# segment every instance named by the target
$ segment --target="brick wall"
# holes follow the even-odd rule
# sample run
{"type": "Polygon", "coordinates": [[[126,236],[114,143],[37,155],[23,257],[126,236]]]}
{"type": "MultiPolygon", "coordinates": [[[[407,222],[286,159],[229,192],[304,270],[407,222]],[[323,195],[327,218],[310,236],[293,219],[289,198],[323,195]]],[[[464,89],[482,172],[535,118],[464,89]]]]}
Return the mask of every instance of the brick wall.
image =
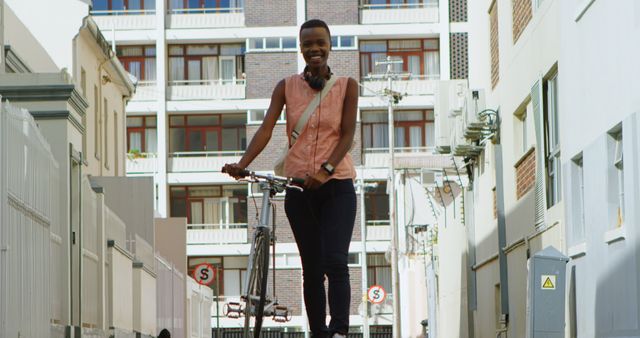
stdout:
{"type": "Polygon", "coordinates": [[[498,5],[496,1],[495,1],[489,12],[490,16],[490,43],[491,65],[491,78],[492,88],[495,88],[499,80],[499,50],[498,27],[498,5]]]}
{"type": "MultiPolygon", "coordinates": [[[[298,316],[302,314],[302,304],[303,300],[302,293],[302,269],[279,269],[275,271],[277,280],[276,283],[276,294],[279,304],[287,306],[291,314],[295,316],[298,316]]],[[[272,290],[273,270],[269,270],[268,285],[268,293],[271,294],[272,290]]]]}
{"type": "Polygon", "coordinates": [[[468,79],[468,33],[464,32],[465,33],[451,33],[450,35],[451,55],[450,53],[451,73],[451,79],[468,79]]]}
{"type": "Polygon", "coordinates": [[[307,0],[307,7],[306,15],[307,19],[320,19],[324,21],[329,25],[359,24],[359,17],[358,0],[307,0]]]}
{"type": "Polygon", "coordinates": [[[362,272],[360,267],[349,267],[350,278],[351,290],[351,295],[350,314],[354,315],[358,315],[360,306],[362,302],[362,272]]]}
{"type": "Polygon", "coordinates": [[[515,166],[516,174],[516,195],[519,200],[523,196],[534,187],[535,183],[535,172],[536,168],[535,151],[531,150],[521,158],[515,166]]]}
{"type": "Polygon", "coordinates": [[[449,0],[449,10],[450,22],[467,22],[467,0],[449,0]]]}
{"type": "Polygon", "coordinates": [[[532,17],[532,5],[531,0],[512,0],[512,11],[513,16],[512,20],[513,42],[516,43],[522,32],[530,21],[532,17]]]}
{"type": "MultiPolygon", "coordinates": [[[[286,127],[284,123],[279,123],[274,127],[270,141],[260,154],[252,162],[249,167],[252,170],[257,170],[261,171],[268,170],[272,170],[275,162],[282,152],[287,143],[286,131],[286,127]]],[[[254,136],[260,126],[260,125],[251,124],[246,126],[247,140],[251,140],[254,136]]]]}
{"type": "Polygon", "coordinates": [[[256,0],[245,0],[245,26],[250,27],[277,26],[294,26],[297,24],[296,19],[296,0],[278,0],[276,5],[274,1],[256,0]]]}
{"type": "Polygon", "coordinates": [[[247,53],[245,57],[245,72],[247,77],[246,96],[247,99],[263,98],[270,98],[277,83],[284,78],[297,73],[297,56],[295,52],[280,52],[276,53],[247,53]]]}
{"type": "Polygon", "coordinates": [[[359,79],[359,52],[356,50],[351,51],[351,50],[346,51],[342,50],[332,50],[329,57],[328,63],[333,73],[338,76],[346,76],[351,77],[357,80],[359,79]]]}

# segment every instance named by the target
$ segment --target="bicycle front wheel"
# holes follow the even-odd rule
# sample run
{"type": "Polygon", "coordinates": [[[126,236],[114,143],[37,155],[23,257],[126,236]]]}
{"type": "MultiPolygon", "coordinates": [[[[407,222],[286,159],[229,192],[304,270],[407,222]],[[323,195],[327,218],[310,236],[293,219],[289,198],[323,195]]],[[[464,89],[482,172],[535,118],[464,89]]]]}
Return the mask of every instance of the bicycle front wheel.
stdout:
{"type": "Polygon", "coordinates": [[[245,296],[245,314],[244,337],[250,337],[251,331],[253,331],[253,337],[259,338],[263,320],[264,310],[267,288],[267,281],[269,265],[269,255],[270,233],[268,228],[257,228],[252,247],[253,254],[249,259],[248,284],[247,293],[245,296]],[[255,319],[253,329],[251,327],[251,319],[252,315],[255,319]]]}

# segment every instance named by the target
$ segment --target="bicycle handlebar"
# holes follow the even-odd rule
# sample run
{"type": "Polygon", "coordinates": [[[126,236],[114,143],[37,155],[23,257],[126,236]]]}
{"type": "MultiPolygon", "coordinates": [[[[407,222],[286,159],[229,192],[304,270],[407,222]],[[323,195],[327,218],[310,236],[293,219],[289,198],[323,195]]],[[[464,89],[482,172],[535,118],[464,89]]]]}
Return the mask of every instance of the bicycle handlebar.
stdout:
{"type": "MultiPolygon", "coordinates": [[[[271,174],[259,174],[255,172],[247,170],[242,170],[240,174],[245,177],[250,177],[253,181],[257,181],[259,179],[266,181],[270,183],[276,183],[287,187],[302,188],[305,182],[305,180],[301,178],[276,176],[271,174]]],[[[223,168],[222,173],[227,173],[223,168]]]]}

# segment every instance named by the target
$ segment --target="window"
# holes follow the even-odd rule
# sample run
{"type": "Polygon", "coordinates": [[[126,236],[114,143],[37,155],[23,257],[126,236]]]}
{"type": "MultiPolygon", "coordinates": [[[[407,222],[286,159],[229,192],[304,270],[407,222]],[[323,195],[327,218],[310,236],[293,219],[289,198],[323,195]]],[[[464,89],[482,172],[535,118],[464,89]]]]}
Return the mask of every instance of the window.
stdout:
{"type": "Polygon", "coordinates": [[[365,192],[365,218],[368,225],[389,225],[389,198],[386,187],[387,187],[386,181],[378,181],[376,188],[366,189],[365,192]]]}
{"type": "Polygon", "coordinates": [[[545,145],[546,173],[547,209],[560,201],[561,197],[561,181],[560,146],[558,114],[558,76],[555,74],[547,80],[544,85],[544,111],[545,145]]]}
{"type": "Polygon", "coordinates": [[[491,68],[491,78],[492,88],[495,88],[499,80],[499,56],[498,21],[498,2],[494,0],[489,11],[490,19],[490,46],[491,68]]]}
{"type": "Polygon", "coordinates": [[[616,201],[615,208],[612,213],[614,214],[614,228],[621,227],[624,223],[625,212],[624,203],[624,195],[625,191],[624,180],[623,151],[623,141],[622,126],[617,126],[613,131],[609,132],[609,151],[612,156],[610,156],[610,168],[609,172],[613,174],[613,179],[608,181],[612,185],[609,190],[610,194],[610,201],[616,201]]]}
{"type": "MultiPolygon", "coordinates": [[[[419,150],[415,148],[434,146],[435,142],[434,117],[433,111],[429,110],[423,111],[396,111],[394,118],[394,149],[419,150]]],[[[362,136],[364,149],[374,150],[375,149],[388,149],[388,112],[384,111],[371,111],[362,113],[362,136]]]]}
{"type": "MultiPolygon", "coordinates": [[[[83,156],[82,154],[83,159],[86,158],[87,154],[87,132],[88,134],[87,127],[87,118],[86,113],[82,115],[82,125],[85,129],[85,131],[82,135],[82,150],[83,156]]],[[[84,98],[88,100],[87,96],[86,71],[81,67],[80,77],[80,81],[81,91],[84,98]]]]}
{"type": "Polygon", "coordinates": [[[384,254],[367,254],[367,275],[368,287],[375,285],[382,286],[386,292],[390,295],[392,291],[391,274],[391,266],[389,262],[387,262],[384,254]]]}
{"type": "Polygon", "coordinates": [[[514,148],[515,152],[515,157],[518,158],[523,155],[528,151],[530,147],[530,143],[528,131],[531,118],[532,114],[532,105],[530,100],[525,106],[519,109],[514,115],[515,116],[514,123],[514,138],[515,144],[514,148]]]}
{"type": "MultiPolygon", "coordinates": [[[[264,119],[266,115],[267,110],[265,109],[256,109],[254,110],[249,110],[248,113],[249,117],[248,122],[250,124],[261,124],[264,119]]],[[[282,111],[277,121],[278,123],[282,123],[286,122],[286,115],[285,111],[282,111]]]]}
{"type": "Polygon", "coordinates": [[[132,116],[126,118],[127,124],[127,152],[134,153],[157,153],[157,131],[156,127],[157,121],[155,116],[132,116]]]}
{"type": "Polygon", "coordinates": [[[571,243],[568,244],[572,245],[579,244],[585,240],[585,228],[586,230],[585,222],[584,181],[583,158],[582,152],[580,154],[571,160],[571,190],[572,188],[571,195],[573,199],[571,214],[572,226],[571,243]]]}
{"type": "Polygon", "coordinates": [[[241,151],[246,148],[246,116],[243,114],[217,114],[215,115],[176,115],[170,116],[169,125],[169,132],[170,152],[196,152],[241,151]]]}
{"type": "Polygon", "coordinates": [[[155,0],[92,0],[92,8],[91,15],[111,15],[134,14],[150,14],[155,12],[155,0]]]}
{"type": "Polygon", "coordinates": [[[439,50],[439,39],[426,39],[422,40],[392,40],[370,41],[360,41],[360,58],[361,76],[366,77],[370,74],[380,74],[386,72],[386,65],[376,65],[376,61],[385,61],[388,55],[395,60],[403,60],[402,64],[393,64],[394,72],[399,73],[410,73],[410,78],[433,79],[439,79],[440,75],[439,50]]]}
{"type": "Polygon", "coordinates": [[[140,81],[145,82],[152,82],[156,81],[156,50],[155,46],[121,46],[117,48],[117,55],[126,70],[140,81]]]}
{"type": "Polygon", "coordinates": [[[345,50],[352,49],[356,49],[356,40],[354,36],[332,36],[331,41],[332,49],[335,50],[339,50],[343,49],[345,50]]]}
{"type": "Polygon", "coordinates": [[[106,98],[104,100],[104,104],[103,108],[104,114],[103,118],[104,130],[102,135],[104,135],[104,143],[103,147],[104,163],[105,168],[109,169],[108,152],[108,143],[109,145],[108,136],[108,102],[106,98]]]}
{"type": "Polygon", "coordinates": [[[224,185],[222,186],[174,186],[170,187],[170,205],[171,217],[186,217],[189,225],[210,226],[221,228],[246,227],[247,221],[247,203],[246,205],[247,190],[246,185],[224,185]]]}
{"type": "Polygon", "coordinates": [[[244,0],[169,0],[170,9],[172,14],[193,13],[242,13],[244,9],[244,0]]]}
{"type": "Polygon", "coordinates": [[[94,121],[94,157],[99,160],[100,158],[100,132],[101,128],[100,119],[101,113],[99,107],[99,103],[98,90],[97,86],[94,86],[94,104],[93,108],[94,116],[93,115],[94,121]]]}
{"type": "Polygon", "coordinates": [[[235,84],[237,79],[242,79],[244,70],[244,44],[211,45],[208,44],[204,45],[169,45],[169,79],[171,85],[194,85],[219,84],[235,84]]]}
{"type": "Polygon", "coordinates": [[[297,41],[296,37],[264,37],[262,38],[252,38],[248,39],[248,51],[253,52],[260,52],[264,51],[268,52],[279,51],[297,51],[297,41]]]}

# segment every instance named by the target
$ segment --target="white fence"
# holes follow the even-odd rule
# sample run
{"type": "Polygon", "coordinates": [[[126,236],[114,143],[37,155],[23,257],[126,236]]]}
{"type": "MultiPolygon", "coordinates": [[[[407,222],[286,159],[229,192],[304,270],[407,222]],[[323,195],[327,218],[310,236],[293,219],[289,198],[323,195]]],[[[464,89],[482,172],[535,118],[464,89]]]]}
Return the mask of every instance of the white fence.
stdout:
{"type": "Polygon", "coordinates": [[[168,329],[173,338],[185,338],[185,325],[186,287],[185,276],[176,269],[175,265],[167,263],[162,257],[156,256],[156,262],[157,284],[156,288],[157,330],[158,334],[163,329],[168,329]]]}
{"type": "Polygon", "coordinates": [[[46,142],[29,113],[3,102],[0,109],[0,212],[0,337],[49,337],[51,314],[61,315],[59,304],[51,304],[50,290],[56,292],[60,284],[49,284],[50,272],[50,255],[58,250],[61,229],[60,216],[55,207],[60,194],[59,187],[59,168],[46,142]]]}

